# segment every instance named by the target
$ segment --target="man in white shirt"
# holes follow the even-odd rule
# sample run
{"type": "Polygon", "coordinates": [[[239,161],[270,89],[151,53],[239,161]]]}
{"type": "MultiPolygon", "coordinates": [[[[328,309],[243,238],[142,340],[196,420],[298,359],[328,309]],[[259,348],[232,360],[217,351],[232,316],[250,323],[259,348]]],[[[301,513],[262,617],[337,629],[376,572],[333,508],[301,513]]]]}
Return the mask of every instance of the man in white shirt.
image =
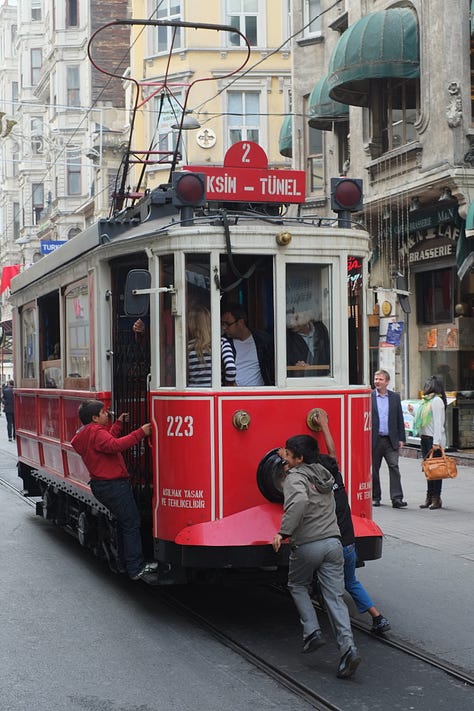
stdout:
{"type": "Polygon", "coordinates": [[[228,304],[223,307],[221,322],[224,337],[230,341],[235,357],[237,374],[236,379],[236,385],[241,387],[270,385],[274,385],[274,356],[273,341],[267,333],[255,330],[251,331],[247,324],[247,315],[244,309],[238,304],[228,304]]]}

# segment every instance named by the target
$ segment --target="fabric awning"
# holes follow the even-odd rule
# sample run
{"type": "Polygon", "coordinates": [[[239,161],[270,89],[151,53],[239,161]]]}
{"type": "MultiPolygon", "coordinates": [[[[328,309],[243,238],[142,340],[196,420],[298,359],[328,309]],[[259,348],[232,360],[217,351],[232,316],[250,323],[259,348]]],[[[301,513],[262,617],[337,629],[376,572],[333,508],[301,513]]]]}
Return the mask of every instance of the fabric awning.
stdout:
{"type": "Polygon", "coordinates": [[[312,91],[309,100],[309,118],[308,122],[309,126],[322,130],[332,130],[334,122],[348,121],[349,117],[349,105],[340,103],[330,98],[329,93],[327,75],[317,82],[312,91]]]}
{"type": "Polygon", "coordinates": [[[467,234],[468,223],[466,218],[466,225],[461,230],[458,240],[456,250],[456,262],[458,278],[463,279],[465,275],[469,273],[474,267],[474,237],[469,238],[467,234]]]}
{"type": "Polygon", "coordinates": [[[466,217],[466,222],[465,226],[466,236],[469,238],[474,237],[474,202],[471,202],[468,209],[466,217]]]}
{"type": "Polygon", "coordinates": [[[280,131],[279,138],[279,153],[283,156],[291,158],[292,156],[292,117],[293,116],[289,115],[284,118],[280,131]]]}
{"type": "Polygon", "coordinates": [[[328,78],[329,95],[333,100],[351,105],[368,106],[371,80],[387,78],[414,79],[419,78],[419,36],[417,18],[411,10],[399,7],[371,13],[363,17],[348,28],[341,36],[330,59],[328,78]]]}

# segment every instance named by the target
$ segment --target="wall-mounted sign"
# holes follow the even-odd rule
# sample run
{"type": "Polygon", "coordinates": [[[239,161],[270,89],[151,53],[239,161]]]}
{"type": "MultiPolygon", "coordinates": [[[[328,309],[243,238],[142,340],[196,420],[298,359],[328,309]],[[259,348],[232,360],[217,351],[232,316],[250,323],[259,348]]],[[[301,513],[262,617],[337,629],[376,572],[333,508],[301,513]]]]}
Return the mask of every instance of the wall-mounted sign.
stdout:
{"type": "Polygon", "coordinates": [[[41,240],[40,243],[41,254],[44,255],[49,254],[62,245],[65,244],[67,240],[41,240]]]}

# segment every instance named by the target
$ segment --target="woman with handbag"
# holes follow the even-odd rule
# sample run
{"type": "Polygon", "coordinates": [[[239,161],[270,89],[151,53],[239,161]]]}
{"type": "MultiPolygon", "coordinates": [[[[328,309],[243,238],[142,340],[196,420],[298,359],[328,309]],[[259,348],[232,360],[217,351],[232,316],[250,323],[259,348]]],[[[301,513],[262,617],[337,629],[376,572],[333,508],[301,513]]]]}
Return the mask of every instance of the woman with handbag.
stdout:
{"type": "MultiPolygon", "coordinates": [[[[446,445],[445,425],[447,400],[442,380],[438,376],[433,376],[424,384],[423,395],[423,401],[416,413],[414,422],[413,431],[421,436],[421,456],[425,459],[433,448],[434,452],[433,457],[440,457],[446,445]]],[[[442,487],[442,479],[427,480],[427,492],[425,501],[419,508],[442,509],[441,491],[442,487]]]]}

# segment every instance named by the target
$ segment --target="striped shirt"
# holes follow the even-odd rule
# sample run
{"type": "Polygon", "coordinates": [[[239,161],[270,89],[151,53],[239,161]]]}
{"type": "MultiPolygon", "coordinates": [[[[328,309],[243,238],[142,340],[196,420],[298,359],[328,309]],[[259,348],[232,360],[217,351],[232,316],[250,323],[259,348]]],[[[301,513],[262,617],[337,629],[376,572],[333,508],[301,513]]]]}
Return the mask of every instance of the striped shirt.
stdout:
{"type": "MultiPolygon", "coordinates": [[[[188,385],[196,387],[211,387],[212,381],[212,371],[211,352],[204,353],[201,360],[194,348],[194,340],[188,344],[188,385]]],[[[235,381],[236,373],[235,359],[231,345],[227,339],[223,338],[221,340],[222,372],[223,385],[233,385],[235,381]]]]}

